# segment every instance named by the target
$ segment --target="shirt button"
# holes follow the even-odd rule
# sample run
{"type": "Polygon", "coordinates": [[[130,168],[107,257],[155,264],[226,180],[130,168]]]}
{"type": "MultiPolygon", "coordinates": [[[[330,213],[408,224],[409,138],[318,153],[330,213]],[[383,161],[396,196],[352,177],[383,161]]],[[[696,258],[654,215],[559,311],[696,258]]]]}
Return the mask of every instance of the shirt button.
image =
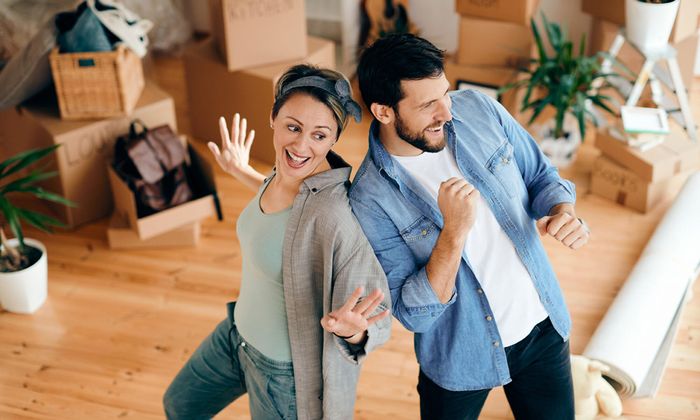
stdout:
{"type": "Polygon", "coordinates": [[[246,345],[245,341],[244,343],[243,341],[241,344],[242,347],[245,347],[246,345]]]}
{"type": "Polygon", "coordinates": [[[483,294],[483,290],[480,288],[478,289],[477,290],[478,294],[483,294]]]}
{"type": "Polygon", "coordinates": [[[498,341],[494,341],[493,344],[494,347],[499,347],[499,345],[500,345],[498,341]]]}
{"type": "Polygon", "coordinates": [[[427,230],[425,229],[424,228],[421,232],[421,233],[423,236],[427,235],[427,230]]]}
{"type": "Polygon", "coordinates": [[[488,315],[484,318],[488,321],[491,321],[492,319],[493,318],[489,315],[488,315]]]}

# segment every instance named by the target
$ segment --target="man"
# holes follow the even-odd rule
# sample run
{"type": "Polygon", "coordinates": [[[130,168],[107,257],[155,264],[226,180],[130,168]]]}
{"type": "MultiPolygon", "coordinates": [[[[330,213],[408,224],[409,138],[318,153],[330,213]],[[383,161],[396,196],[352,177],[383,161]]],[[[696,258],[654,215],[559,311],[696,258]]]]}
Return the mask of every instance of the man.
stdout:
{"type": "Polygon", "coordinates": [[[389,280],[394,314],[415,336],[415,351],[421,368],[418,383],[422,419],[476,419],[491,388],[502,385],[516,418],[537,419],[574,419],[574,407],[568,343],[571,321],[559,286],[537,233],[551,235],[568,247],[578,249],[588,241],[589,231],[574,212],[575,192],[573,184],[561,178],[528,134],[499,103],[475,91],[450,92],[443,70],[443,53],[427,41],[412,35],[401,34],[380,39],[363,53],[357,69],[362,97],[374,117],[369,134],[369,149],[350,190],[351,205],[389,280]]]}

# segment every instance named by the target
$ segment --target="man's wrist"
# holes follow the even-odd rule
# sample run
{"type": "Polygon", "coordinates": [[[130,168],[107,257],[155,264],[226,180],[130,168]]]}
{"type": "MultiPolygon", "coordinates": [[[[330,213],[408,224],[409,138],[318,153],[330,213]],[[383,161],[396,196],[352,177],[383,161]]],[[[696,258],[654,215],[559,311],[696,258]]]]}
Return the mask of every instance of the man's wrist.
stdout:
{"type": "Polygon", "coordinates": [[[445,242],[445,245],[448,245],[452,248],[463,248],[467,235],[463,233],[457,232],[452,229],[448,228],[442,228],[444,229],[440,232],[439,239],[445,242]]]}
{"type": "Polygon", "coordinates": [[[566,213],[575,218],[577,218],[576,213],[574,207],[572,203],[560,203],[550,208],[549,216],[552,216],[563,213],[566,213]]]}

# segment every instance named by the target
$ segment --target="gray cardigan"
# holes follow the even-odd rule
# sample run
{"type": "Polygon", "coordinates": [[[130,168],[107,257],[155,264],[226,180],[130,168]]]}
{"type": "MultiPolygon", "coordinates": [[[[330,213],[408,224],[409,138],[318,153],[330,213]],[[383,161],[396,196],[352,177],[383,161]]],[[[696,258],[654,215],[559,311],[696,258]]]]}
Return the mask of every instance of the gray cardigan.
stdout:
{"type": "Polygon", "coordinates": [[[383,271],[351,210],[347,194],[351,167],[331,151],[327,158],[333,168],[306,179],[302,184],[293,204],[285,234],[283,252],[283,281],[296,391],[297,413],[299,419],[352,419],[360,364],[369,352],[389,339],[392,317],[388,316],[369,327],[368,338],[363,346],[354,346],[322,329],[319,321],[325,314],[342,306],[357,287],[364,286],[366,294],[379,287],[384,293],[385,299],[374,314],[391,307],[387,281],[383,271]]]}

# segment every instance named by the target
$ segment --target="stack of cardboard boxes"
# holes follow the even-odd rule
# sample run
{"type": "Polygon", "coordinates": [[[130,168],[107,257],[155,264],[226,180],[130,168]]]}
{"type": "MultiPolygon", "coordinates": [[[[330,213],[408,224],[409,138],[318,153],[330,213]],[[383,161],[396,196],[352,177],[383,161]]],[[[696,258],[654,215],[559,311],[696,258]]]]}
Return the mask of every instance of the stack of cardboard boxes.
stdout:
{"type": "MultiPolygon", "coordinates": [[[[48,202],[56,217],[71,229],[113,214],[106,234],[111,248],[132,248],[195,245],[199,238],[199,219],[215,214],[215,187],[204,162],[192,172],[203,174],[193,188],[198,192],[197,211],[192,211],[190,203],[166,210],[148,218],[138,218],[135,209],[134,196],[121,179],[110,179],[109,175],[115,140],[129,131],[129,125],[132,120],[140,118],[148,128],[167,124],[176,132],[177,126],[173,99],[151,81],[147,81],[133,110],[127,114],[99,119],[61,119],[55,91],[49,89],[18,107],[0,112],[0,158],[4,159],[21,151],[57,144],[62,145],[51,158],[50,167],[58,172],[58,176],[44,182],[43,186],[75,202],[76,208],[48,202]]],[[[201,161],[190,148],[191,159],[201,161]]]]}
{"type": "Polygon", "coordinates": [[[329,68],[335,68],[335,51],[333,41],[307,36],[304,0],[269,0],[262,2],[231,0],[210,0],[210,9],[214,39],[208,39],[189,48],[184,55],[185,73],[192,133],[198,140],[219,142],[218,118],[223,115],[228,121],[236,111],[248,120],[248,127],[257,131],[251,154],[253,158],[273,165],[275,158],[272,143],[272,133],[269,120],[273,102],[273,90],[277,81],[288,68],[296,64],[307,63],[329,68]]]}
{"type": "MultiPolygon", "coordinates": [[[[455,0],[456,11],[461,15],[458,45],[456,57],[446,60],[446,74],[453,88],[457,88],[460,82],[496,88],[501,87],[516,80],[518,76],[517,69],[527,66],[529,59],[534,56],[535,48],[530,26],[530,20],[538,6],[539,0],[494,0],[490,1],[472,0],[455,0]]],[[[515,116],[520,105],[520,96],[514,91],[509,91],[500,98],[501,103],[515,116]]]]}
{"type": "Polygon", "coordinates": [[[700,166],[700,148],[697,143],[691,142],[684,133],[671,132],[662,144],[645,151],[630,147],[606,129],[598,132],[594,144],[602,153],[595,161],[592,169],[591,192],[643,213],[647,212],[662,199],[672,177],[681,172],[700,166]]]}
{"type": "MultiPolygon", "coordinates": [[[[662,144],[645,151],[630,147],[611,130],[602,130],[597,133],[595,145],[603,154],[595,160],[592,170],[591,191],[595,194],[604,197],[641,212],[647,212],[662,199],[672,177],[677,173],[700,166],[700,150],[697,144],[691,142],[684,133],[672,130],[662,144]]],[[[698,45],[698,29],[700,22],[700,0],[681,0],[678,16],[669,42],[679,51],[677,57],[684,83],[689,92],[694,77],[693,73],[698,45]]],[[[582,0],[582,11],[593,15],[591,30],[590,55],[600,51],[608,51],[621,26],[625,25],[625,0],[582,0]]],[[[617,58],[635,72],[639,72],[645,59],[629,43],[625,43],[617,58]]],[[[650,104],[648,91],[642,98],[639,104],[646,105],[650,104]]]]}

